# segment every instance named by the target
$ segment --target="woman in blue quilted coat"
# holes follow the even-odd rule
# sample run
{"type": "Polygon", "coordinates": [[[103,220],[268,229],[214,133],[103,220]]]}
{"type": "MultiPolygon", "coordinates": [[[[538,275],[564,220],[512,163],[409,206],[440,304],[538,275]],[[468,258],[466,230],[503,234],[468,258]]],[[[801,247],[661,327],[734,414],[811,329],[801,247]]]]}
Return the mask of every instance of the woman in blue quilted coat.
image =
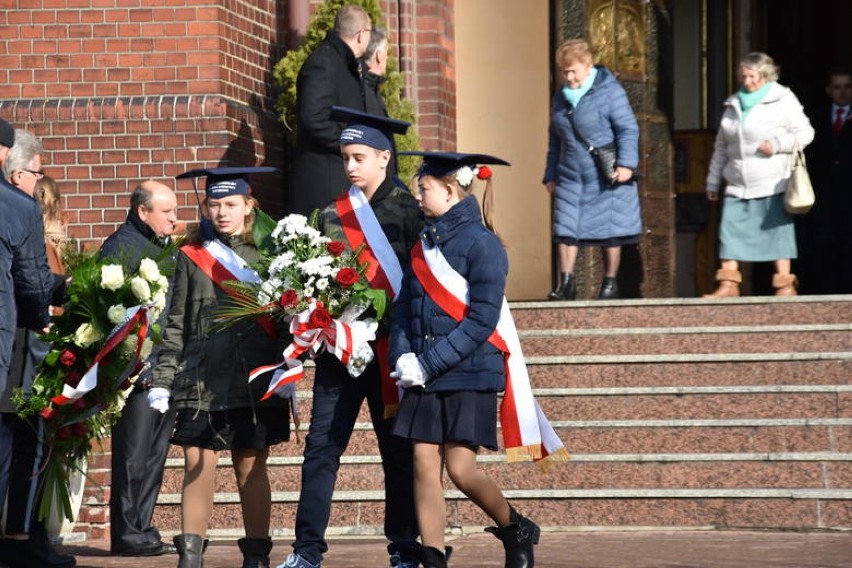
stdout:
{"type": "Polygon", "coordinates": [[[549,294],[550,300],[573,300],[576,296],[576,286],[573,272],[579,246],[601,247],[604,263],[604,278],[597,299],[614,299],[619,297],[617,279],[622,245],[638,244],[642,230],[642,224],[639,200],[634,174],[639,162],[638,148],[639,128],[625,91],[611,72],[603,66],[594,65],[588,42],[581,40],[569,40],[561,45],[556,52],[556,64],[564,78],[563,86],[553,95],[546,167],[543,183],[553,196],[553,235],[558,246],[560,278],[554,291],[549,294]],[[614,168],[604,175],[600,174],[590,148],[613,149],[615,156],[614,168]]]}

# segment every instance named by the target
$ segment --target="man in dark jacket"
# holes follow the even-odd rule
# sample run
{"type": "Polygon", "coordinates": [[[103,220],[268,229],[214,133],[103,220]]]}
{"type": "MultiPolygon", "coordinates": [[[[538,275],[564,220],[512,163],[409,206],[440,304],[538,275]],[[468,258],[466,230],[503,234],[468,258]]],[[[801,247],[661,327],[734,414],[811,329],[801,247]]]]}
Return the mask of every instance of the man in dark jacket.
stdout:
{"type": "MultiPolygon", "coordinates": [[[[175,417],[173,409],[163,414],[150,408],[145,393],[151,386],[152,368],[158,358],[154,348],[128,397],[120,419],[112,429],[110,517],[111,553],[125,556],[152,556],[176,552],[175,546],[162,542],[159,532],[151,523],[163,476],[163,470],[175,417]]],[[[127,221],[101,245],[100,257],[112,259],[123,265],[127,271],[136,271],[144,257],[158,260],[166,253],[174,263],[175,253],[164,252],[176,227],[177,219],[177,204],[175,195],[171,188],[160,182],[149,180],[140,184],[131,195],[127,221]]],[[[161,321],[166,316],[167,308],[161,316],[161,321]]],[[[167,298],[171,297],[170,289],[167,298]]]]}
{"type": "Polygon", "coordinates": [[[799,294],[852,294],[852,226],[849,222],[852,211],[852,70],[845,68],[834,68],[829,73],[825,90],[829,100],[810,111],[809,116],[815,131],[814,141],[805,149],[808,168],[816,195],[814,206],[808,214],[795,217],[796,233],[799,252],[796,271],[801,283],[799,294]]]}
{"type": "Polygon", "coordinates": [[[359,6],[346,5],[337,13],[334,29],[309,56],[301,67],[297,80],[297,140],[288,197],[288,212],[309,215],[314,209],[323,207],[339,194],[342,189],[349,186],[340,155],[339,138],[344,124],[330,120],[331,107],[337,105],[364,111],[366,107],[360,60],[368,45],[372,29],[369,15],[359,6]]]}
{"type": "Polygon", "coordinates": [[[75,565],[74,556],[58,554],[50,544],[44,524],[35,520],[36,500],[40,471],[45,447],[39,435],[43,424],[40,419],[26,420],[19,417],[10,399],[12,390],[17,387],[27,388],[34,375],[33,361],[28,344],[33,335],[30,331],[44,329],[50,320],[48,310],[55,292],[53,303],[59,304],[64,288],[64,277],[52,275],[48,266],[41,209],[31,195],[36,182],[43,177],[41,162],[42,145],[30,132],[13,130],[5,121],[0,120],[0,161],[5,175],[0,178],[0,315],[0,503],[6,500],[5,536],[0,542],[0,565],[15,568],[38,566],[48,568],[67,568],[75,565]]]}

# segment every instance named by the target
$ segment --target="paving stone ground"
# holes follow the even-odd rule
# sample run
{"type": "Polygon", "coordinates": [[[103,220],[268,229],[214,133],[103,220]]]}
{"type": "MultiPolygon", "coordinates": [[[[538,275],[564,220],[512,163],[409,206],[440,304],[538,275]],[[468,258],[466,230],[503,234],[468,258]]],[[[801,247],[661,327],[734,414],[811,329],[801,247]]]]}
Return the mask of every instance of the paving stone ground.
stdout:
{"type": "MultiPolygon", "coordinates": [[[[798,532],[710,530],[686,530],[682,531],[571,531],[543,533],[540,545],[536,547],[536,567],[541,568],[852,568],[852,532],[798,532]]],[[[323,568],[382,568],[388,566],[384,542],[374,539],[335,539],[330,542],[330,549],[323,564],[323,568]]],[[[59,549],[76,555],[79,568],[147,568],[177,565],[176,556],[148,558],[123,558],[110,556],[108,542],[94,541],[71,544],[59,549]]],[[[450,543],[454,548],[450,567],[502,567],[502,547],[490,534],[475,534],[454,538],[450,543]]],[[[212,541],[205,556],[205,568],[237,568],[242,560],[235,541],[212,541]]],[[[290,549],[290,540],[276,540],[273,552],[273,566],[283,561],[290,549]]]]}

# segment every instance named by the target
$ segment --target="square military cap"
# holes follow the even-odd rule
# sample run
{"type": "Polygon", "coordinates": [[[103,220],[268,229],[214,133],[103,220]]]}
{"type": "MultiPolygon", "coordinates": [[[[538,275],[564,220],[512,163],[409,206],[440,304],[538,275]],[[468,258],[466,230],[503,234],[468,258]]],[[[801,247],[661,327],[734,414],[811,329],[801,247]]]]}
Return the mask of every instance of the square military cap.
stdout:
{"type": "Polygon", "coordinates": [[[203,168],[191,170],[176,176],[176,179],[206,177],[206,184],[205,189],[207,197],[217,199],[235,195],[251,195],[251,189],[247,178],[252,174],[281,172],[278,168],[262,166],[258,167],[231,167],[203,168]]]}
{"type": "Polygon", "coordinates": [[[436,177],[442,177],[466,166],[476,171],[480,165],[501,165],[510,166],[509,162],[492,155],[477,153],[445,152],[431,151],[402,151],[399,155],[421,156],[423,161],[419,171],[419,175],[428,175],[436,177]]]}
{"type": "Polygon", "coordinates": [[[405,121],[368,113],[347,107],[333,106],[330,115],[331,120],[345,123],[346,127],[342,130],[339,141],[342,144],[363,144],[381,150],[393,150],[392,140],[393,134],[404,135],[411,124],[405,121]]]}

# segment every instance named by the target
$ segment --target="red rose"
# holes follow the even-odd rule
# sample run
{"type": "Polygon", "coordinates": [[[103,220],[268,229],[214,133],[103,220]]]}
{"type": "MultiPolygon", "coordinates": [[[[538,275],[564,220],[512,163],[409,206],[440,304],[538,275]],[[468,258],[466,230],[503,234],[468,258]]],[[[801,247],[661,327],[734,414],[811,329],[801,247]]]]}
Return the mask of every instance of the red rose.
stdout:
{"type": "Polygon", "coordinates": [[[72,387],[76,387],[79,383],[82,378],[81,373],[75,370],[71,370],[66,374],[64,382],[68,385],[72,387]]]}
{"type": "Polygon", "coordinates": [[[296,291],[292,289],[287,289],[281,296],[278,302],[279,306],[283,309],[288,309],[293,307],[297,305],[299,301],[298,295],[296,291]]]}
{"type": "Polygon", "coordinates": [[[332,255],[336,257],[340,256],[346,249],[345,243],[338,241],[333,241],[328,243],[326,247],[328,252],[332,255]]]}
{"type": "Polygon", "coordinates": [[[73,404],[73,408],[77,410],[84,410],[87,406],[88,405],[85,399],[86,398],[81,398],[76,400],[73,404]]]}
{"type": "Polygon", "coordinates": [[[63,426],[57,430],[55,436],[57,440],[66,440],[72,434],[72,430],[70,426],[63,426]]]}
{"type": "Polygon", "coordinates": [[[323,307],[320,306],[310,313],[308,324],[310,328],[319,328],[324,329],[330,327],[332,323],[332,319],[328,311],[323,307]]]}
{"type": "Polygon", "coordinates": [[[79,437],[85,437],[88,431],[86,425],[82,422],[71,425],[72,435],[79,437]]]}
{"type": "Polygon", "coordinates": [[[40,415],[45,421],[49,421],[53,419],[57,413],[57,410],[52,407],[48,406],[40,410],[40,415]]]}
{"type": "Polygon", "coordinates": [[[66,367],[70,367],[75,363],[77,358],[74,352],[66,348],[59,356],[59,360],[60,364],[66,367]]]}
{"type": "Polygon", "coordinates": [[[487,180],[491,178],[493,174],[492,170],[486,166],[483,165],[478,168],[477,178],[481,180],[487,180]]]}
{"type": "Polygon", "coordinates": [[[342,286],[347,287],[351,286],[360,280],[360,275],[358,271],[352,268],[347,267],[339,270],[336,276],[336,281],[342,286]]]}

